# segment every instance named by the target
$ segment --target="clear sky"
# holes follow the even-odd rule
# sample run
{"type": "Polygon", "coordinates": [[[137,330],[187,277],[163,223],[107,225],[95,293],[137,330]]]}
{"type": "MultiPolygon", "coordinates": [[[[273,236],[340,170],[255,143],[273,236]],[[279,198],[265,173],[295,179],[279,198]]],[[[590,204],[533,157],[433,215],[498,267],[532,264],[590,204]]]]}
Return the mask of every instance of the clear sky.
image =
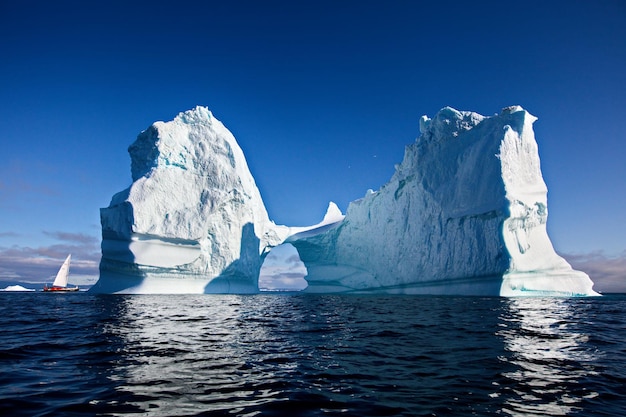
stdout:
{"type": "Polygon", "coordinates": [[[0,281],[45,281],[71,250],[76,273],[95,276],[99,259],[99,208],[107,206],[113,194],[131,185],[128,148],[138,133],[157,120],[170,120],[179,112],[205,104],[231,130],[244,151],[271,218],[282,225],[306,225],[320,222],[330,199],[345,211],[349,202],[386,183],[405,149],[419,134],[420,115],[432,116],[444,105],[489,115],[517,103],[539,118],[535,126],[544,176],[549,190],[549,233],[558,252],[590,268],[616,261],[613,271],[626,275],[626,139],[626,1],[575,1],[294,1],[0,1],[0,281]]]}

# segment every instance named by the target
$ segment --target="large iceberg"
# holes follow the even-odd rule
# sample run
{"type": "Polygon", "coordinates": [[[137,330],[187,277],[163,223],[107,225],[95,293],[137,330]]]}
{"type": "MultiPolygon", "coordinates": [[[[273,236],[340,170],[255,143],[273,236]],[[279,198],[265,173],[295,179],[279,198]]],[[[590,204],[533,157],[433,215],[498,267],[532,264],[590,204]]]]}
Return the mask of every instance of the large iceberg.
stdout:
{"type": "Polygon", "coordinates": [[[573,270],[568,263],[555,252],[546,231],[547,211],[547,189],[542,177],[537,145],[532,126],[536,118],[518,106],[512,106],[492,118],[444,107],[433,119],[422,117],[420,124],[421,135],[416,142],[406,148],[404,159],[389,182],[376,192],[368,191],[364,198],[351,203],[343,220],[318,231],[312,230],[291,236],[286,240],[296,247],[307,271],[308,292],[374,292],[416,294],[521,295],[546,295],[569,296],[598,295],[592,289],[593,283],[585,273],[573,270]]]}
{"type": "Polygon", "coordinates": [[[171,122],[157,122],[141,133],[129,148],[133,183],[129,188],[113,196],[109,207],[101,209],[102,239],[102,257],[100,265],[100,278],[92,290],[96,292],[153,293],[252,293],[258,291],[258,277],[264,256],[270,248],[282,242],[289,232],[289,228],[278,226],[270,221],[258,189],[248,167],[243,153],[230,131],[204,107],[197,108],[180,114],[171,122]]]}
{"type": "Polygon", "coordinates": [[[91,291],[111,293],[257,293],[259,273],[265,256],[273,247],[286,242],[295,246],[307,269],[308,292],[508,295],[596,295],[588,275],[572,269],[554,250],[546,232],[547,190],[542,177],[532,125],[535,118],[516,105],[491,118],[446,107],[432,119],[421,118],[421,136],[408,148],[392,179],[377,192],[369,191],[364,198],[350,204],[345,218],[332,202],[323,221],[317,225],[300,228],[275,225],[269,217],[241,149],[230,132],[203,106],[180,114],[172,121],[154,123],[129,147],[133,185],[112,197],[109,207],[101,209],[102,237],[102,256],[99,281],[91,291]]]}

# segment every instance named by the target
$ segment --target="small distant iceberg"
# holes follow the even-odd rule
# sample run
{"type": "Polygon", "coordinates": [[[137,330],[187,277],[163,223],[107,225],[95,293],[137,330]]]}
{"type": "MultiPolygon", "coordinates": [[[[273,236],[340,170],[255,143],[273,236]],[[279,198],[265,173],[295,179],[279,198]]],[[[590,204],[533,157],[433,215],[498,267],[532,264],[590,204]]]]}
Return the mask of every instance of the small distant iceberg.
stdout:
{"type": "Polygon", "coordinates": [[[37,290],[26,288],[20,285],[10,285],[3,289],[0,289],[0,291],[9,292],[33,292],[37,290]]]}

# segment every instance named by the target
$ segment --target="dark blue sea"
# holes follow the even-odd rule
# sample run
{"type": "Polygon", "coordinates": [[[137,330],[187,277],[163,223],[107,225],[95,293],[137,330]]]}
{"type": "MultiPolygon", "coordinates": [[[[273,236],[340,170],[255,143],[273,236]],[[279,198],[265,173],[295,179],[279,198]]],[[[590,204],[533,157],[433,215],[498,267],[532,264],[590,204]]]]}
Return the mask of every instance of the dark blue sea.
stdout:
{"type": "Polygon", "coordinates": [[[275,294],[178,296],[21,293],[0,293],[0,415],[16,416],[386,416],[626,416],[626,296],[616,295],[594,298],[508,298],[402,296],[279,295],[275,294]]]}

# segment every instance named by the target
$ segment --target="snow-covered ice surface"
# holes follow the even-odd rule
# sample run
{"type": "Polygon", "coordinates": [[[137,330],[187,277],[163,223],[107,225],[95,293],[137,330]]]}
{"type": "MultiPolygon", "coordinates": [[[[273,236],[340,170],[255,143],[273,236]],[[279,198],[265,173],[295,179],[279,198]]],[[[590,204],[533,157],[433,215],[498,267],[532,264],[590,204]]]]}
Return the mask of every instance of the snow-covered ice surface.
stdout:
{"type": "Polygon", "coordinates": [[[532,125],[535,118],[517,105],[492,118],[444,107],[432,120],[424,116],[420,122],[421,136],[408,148],[392,179],[377,192],[369,191],[364,198],[351,203],[345,217],[332,202],[323,221],[311,227],[282,227],[271,222],[242,152],[231,133],[204,106],[179,114],[172,122],[158,122],[142,133],[129,148],[133,185],[113,197],[109,208],[100,209],[103,239],[100,279],[91,291],[134,293],[248,293],[258,291],[258,276],[264,258],[271,248],[288,241],[296,248],[307,269],[308,292],[363,292],[420,294],[543,295],[596,295],[588,275],[572,269],[554,250],[546,232],[547,190],[542,177],[532,125]]]}
{"type": "Polygon", "coordinates": [[[518,106],[513,106],[492,117],[445,108],[432,118],[422,117],[420,124],[421,135],[414,144],[407,147],[404,158],[389,182],[376,192],[368,191],[364,198],[351,203],[344,220],[330,229],[293,235],[287,241],[297,248],[308,272],[308,292],[373,292],[419,294],[536,295],[574,296],[597,295],[592,289],[593,283],[585,273],[574,270],[555,252],[546,231],[547,211],[547,189],[542,177],[537,147],[532,126],[536,118],[518,106]]]}

